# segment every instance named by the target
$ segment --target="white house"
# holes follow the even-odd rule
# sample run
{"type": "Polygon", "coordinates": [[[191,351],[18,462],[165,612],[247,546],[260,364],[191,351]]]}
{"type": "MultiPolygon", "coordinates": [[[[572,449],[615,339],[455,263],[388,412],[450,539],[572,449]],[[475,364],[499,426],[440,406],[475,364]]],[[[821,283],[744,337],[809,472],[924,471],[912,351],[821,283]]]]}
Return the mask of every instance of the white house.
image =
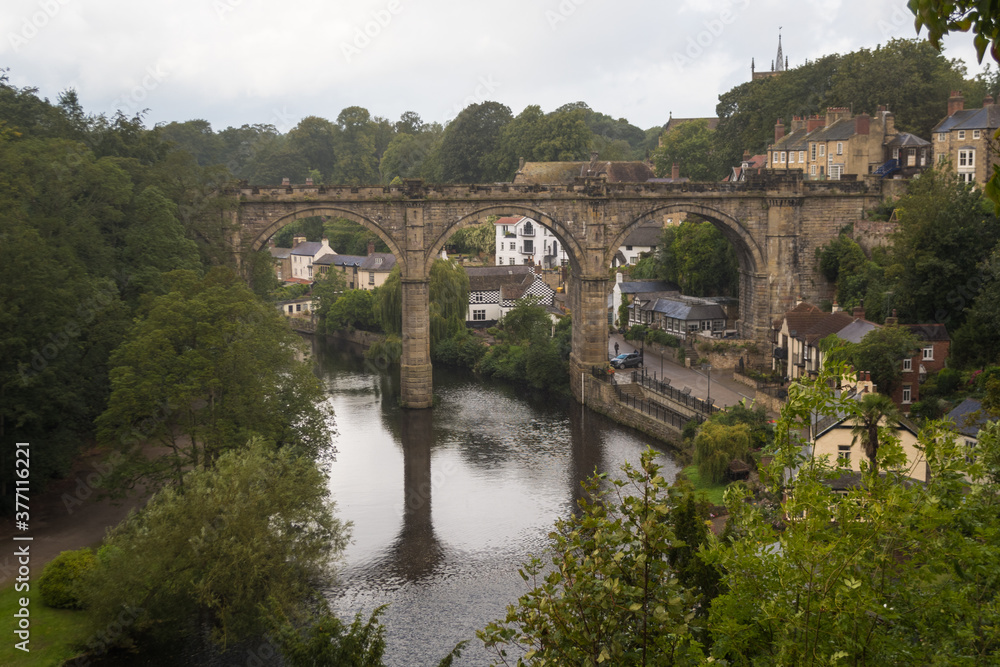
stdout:
{"type": "Polygon", "coordinates": [[[516,305],[517,301],[528,296],[536,296],[541,306],[553,306],[554,291],[530,266],[520,265],[490,267],[466,267],[470,282],[469,305],[466,320],[474,325],[483,325],[497,321],[516,305]]]}
{"type": "Polygon", "coordinates": [[[296,237],[290,254],[292,279],[298,281],[312,282],[318,276],[314,276],[314,261],[328,254],[336,254],[330,246],[328,239],[324,237],[321,242],[307,242],[304,237],[296,237]]]}
{"type": "MultiPolygon", "coordinates": [[[[680,288],[675,284],[662,281],[649,280],[637,281],[624,281],[622,272],[616,272],[616,281],[609,299],[610,321],[613,322],[617,320],[619,308],[622,302],[623,296],[628,296],[630,304],[634,302],[636,295],[655,293],[673,293],[680,294],[680,288]]],[[[620,325],[625,326],[626,322],[620,325]]]]}
{"type": "Polygon", "coordinates": [[[656,249],[664,228],[657,222],[647,222],[639,225],[627,236],[613,259],[612,266],[635,265],[644,253],[651,253],[656,249]]]}
{"type": "Polygon", "coordinates": [[[545,268],[555,268],[568,263],[568,257],[559,239],[550,230],[527,217],[518,216],[501,218],[495,221],[496,235],[496,249],[495,262],[497,266],[511,266],[531,264],[545,268]]]}

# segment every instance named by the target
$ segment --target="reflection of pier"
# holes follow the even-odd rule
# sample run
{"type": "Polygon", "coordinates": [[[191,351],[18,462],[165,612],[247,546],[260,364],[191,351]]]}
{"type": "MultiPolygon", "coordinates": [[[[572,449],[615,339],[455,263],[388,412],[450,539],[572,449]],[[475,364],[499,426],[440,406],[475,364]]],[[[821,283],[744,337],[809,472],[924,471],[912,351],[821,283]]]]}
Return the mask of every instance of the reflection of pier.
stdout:
{"type": "Polygon", "coordinates": [[[399,430],[404,458],[404,510],[402,527],[389,550],[391,562],[387,563],[387,570],[408,581],[416,581],[432,573],[443,559],[443,550],[434,533],[431,514],[432,477],[431,472],[431,450],[434,439],[432,410],[399,410],[399,430]]]}
{"type": "Polygon", "coordinates": [[[579,409],[571,409],[567,411],[570,422],[571,452],[571,467],[569,477],[571,485],[570,496],[572,500],[574,513],[578,512],[578,501],[584,496],[581,480],[588,479],[600,470],[604,470],[602,455],[603,447],[597,426],[598,416],[581,405],[579,409]]]}

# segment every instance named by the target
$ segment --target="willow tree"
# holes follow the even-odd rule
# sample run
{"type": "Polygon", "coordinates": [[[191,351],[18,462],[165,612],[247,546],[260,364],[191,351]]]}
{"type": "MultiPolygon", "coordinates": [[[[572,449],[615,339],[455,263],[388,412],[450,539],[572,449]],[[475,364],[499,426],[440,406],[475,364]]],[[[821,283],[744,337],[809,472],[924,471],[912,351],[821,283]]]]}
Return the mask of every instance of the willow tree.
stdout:
{"type": "MultiPolygon", "coordinates": [[[[469,279],[464,269],[453,261],[440,259],[434,261],[430,271],[429,286],[430,330],[432,348],[439,342],[455,335],[464,327],[469,301],[469,279]]],[[[400,336],[402,331],[402,293],[400,272],[397,265],[392,271],[386,281],[380,288],[376,307],[380,324],[388,336],[400,336]]]]}

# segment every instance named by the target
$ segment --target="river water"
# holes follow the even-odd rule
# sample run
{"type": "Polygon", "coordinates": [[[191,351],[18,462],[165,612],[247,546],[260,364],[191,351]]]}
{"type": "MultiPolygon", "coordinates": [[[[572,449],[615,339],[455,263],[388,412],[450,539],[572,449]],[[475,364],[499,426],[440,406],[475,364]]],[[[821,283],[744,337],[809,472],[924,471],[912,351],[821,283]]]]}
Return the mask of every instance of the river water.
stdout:
{"type": "Polygon", "coordinates": [[[404,410],[398,407],[398,374],[380,373],[362,360],[361,349],[348,343],[316,341],[312,344],[318,372],[325,383],[336,414],[338,459],[331,467],[330,483],[339,518],[353,522],[352,544],[347,548],[337,584],[327,592],[342,619],[387,604],[382,620],[387,634],[386,664],[396,667],[433,666],[461,639],[470,642],[456,665],[489,665],[492,659],[474,632],[504,615],[506,607],[528,590],[517,569],[533,554],[544,557],[554,520],[570,515],[580,494],[580,482],[596,471],[616,472],[625,461],[638,463],[641,452],[651,445],[659,451],[665,479],[672,480],[678,469],[666,446],[568,401],[556,401],[502,384],[484,382],[465,372],[434,369],[435,392],[441,401],[431,410],[404,410]]]}

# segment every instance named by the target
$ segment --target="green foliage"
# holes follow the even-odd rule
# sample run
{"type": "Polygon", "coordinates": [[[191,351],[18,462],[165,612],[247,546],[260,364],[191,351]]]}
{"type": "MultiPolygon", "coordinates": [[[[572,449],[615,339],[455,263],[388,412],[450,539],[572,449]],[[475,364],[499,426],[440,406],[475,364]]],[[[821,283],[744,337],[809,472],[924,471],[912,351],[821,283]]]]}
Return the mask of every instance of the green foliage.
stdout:
{"type": "Polygon", "coordinates": [[[378,326],[374,310],[376,295],[373,290],[355,290],[345,291],[334,303],[324,321],[323,330],[328,332],[347,328],[368,331],[378,331],[378,326]]]}
{"type": "Polygon", "coordinates": [[[453,246],[456,252],[475,255],[486,258],[494,258],[496,249],[496,228],[493,222],[496,216],[491,216],[490,220],[480,224],[458,230],[449,240],[449,244],[453,246]]]}
{"type": "Polygon", "coordinates": [[[709,421],[703,424],[694,440],[694,459],[702,478],[716,484],[724,481],[730,464],[734,459],[750,462],[751,436],[750,429],[745,423],[738,423],[731,426],[709,421]]]}
{"type": "Polygon", "coordinates": [[[191,467],[210,466],[225,450],[242,447],[254,434],[319,455],[329,447],[330,429],[322,404],[322,390],[308,366],[297,359],[300,342],[273,306],[258,301],[233,272],[216,268],[201,278],[191,272],[178,271],[168,274],[168,292],[154,299],[110,359],[112,389],[107,408],[97,421],[100,440],[125,454],[125,460],[107,480],[117,491],[123,491],[137,478],[153,484],[170,479],[180,483],[191,467]],[[157,442],[169,450],[163,455],[149,460],[140,448],[147,442],[157,442]]]}
{"type": "Polygon", "coordinates": [[[594,136],[584,119],[586,115],[583,109],[560,110],[544,115],[538,105],[530,105],[503,127],[495,152],[490,158],[495,173],[504,181],[512,181],[518,168],[520,158],[530,161],[569,161],[589,159],[589,151],[594,136]]]}
{"type": "Polygon", "coordinates": [[[765,409],[762,405],[755,407],[748,407],[744,398],[740,402],[713,414],[709,418],[707,422],[727,426],[742,424],[748,426],[750,438],[750,448],[754,450],[766,449],[773,441],[774,436],[773,427],[765,409]]]}
{"type": "Polygon", "coordinates": [[[885,279],[885,267],[873,259],[869,259],[859,245],[847,233],[841,233],[837,238],[817,249],[818,269],[825,279],[837,285],[837,302],[847,312],[864,302],[866,320],[881,322],[888,313],[883,312],[886,286],[885,279]]]}
{"type": "Polygon", "coordinates": [[[869,371],[879,393],[890,396],[902,378],[902,359],[912,356],[920,346],[914,334],[908,329],[895,325],[888,325],[868,332],[858,344],[852,343],[831,336],[823,340],[823,346],[826,350],[828,363],[847,363],[858,371],[869,371]]]}
{"type": "Polygon", "coordinates": [[[64,551],[46,565],[38,582],[39,591],[42,602],[50,608],[78,609],[83,606],[80,594],[80,585],[90,569],[95,565],[95,555],[88,547],[73,551],[64,551]]]}
{"type": "Polygon", "coordinates": [[[123,629],[122,640],[147,634],[161,641],[186,638],[194,619],[207,626],[214,640],[222,644],[255,636],[271,627],[272,617],[302,618],[314,594],[314,585],[328,577],[331,559],[339,555],[347,543],[349,526],[334,518],[324,475],[311,457],[255,439],[240,449],[221,453],[213,469],[201,468],[188,472],[184,487],[168,487],[158,492],[140,512],[133,511],[124,522],[111,531],[86,584],[84,596],[94,628],[103,630],[118,617],[124,606],[136,618],[132,624],[123,629]]]}
{"type": "Polygon", "coordinates": [[[376,302],[376,315],[380,328],[389,335],[400,337],[402,333],[402,286],[400,269],[398,263],[392,270],[378,291],[376,302]]]}
{"type": "Polygon", "coordinates": [[[469,301],[469,278],[463,267],[453,261],[438,258],[432,263],[429,279],[430,325],[431,345],[432,349],[441,341],[453,336],[464,330],[469,301]]]}
{"type": "Polygon", "coordinates": [[[667,557],[679,543],[670,520],[671,506],[664,481],[651,449],[643,454],[639,468],[623,465],[624,479],[606,480],[602,475],[587,481],[579,512],[558,521],[550,536],[552,556],[550,568],[537,557],[522,566],[520,574],[533,588],[507,609],[506,618],[492,623],[476,634],[501,662],[507,663],[509,649],[523,654],[517,664],[539,664],[595,666],[599,664],[630,665],[653,664],[689,665],[700,664],[702,650],[692,635],[692,595],[679,581],[667,557]]]}
{"type": "Polygon", "coordinates": [[[504,180],[505,174],[500,172],[494,153],[499,146],[504,127],[513,120],[509,107],[497,102],[488,101],[467,106],[447,125],[438,153],[441,179],[446,182],[480,183],[504,180]]]}
{"type": "Polygon", "coordinates": [[[316,665],[334,665],[346,667],[375,667],[383,664],[382,660],[385,648],[385,628],[379,623],[379,617],[384,611],[387,605],[382,605],[373,612],[366,622],[359,612],[348,627],[339,618],[327,612],[319,615],[303,628],[297,628],[285,618],[281,624],[277,624],[276,638],[286,663],[292,667],[312,667],[316,665]]]}
{"type": "Polygon", "coordinates": [[[539,304],[536,298],[526,297],[517,301],[516,305],[505,314],[498,324],[511,342],[521,343],[541,337],[548,337],[552,326],[552,322],[545,308],[539,304]]]}
{"type": "Polygon", "coordinates": [[[432,360],[436,363],[441,363],[452,366],[474,369],[488,349],[482,339],[464,330],[454,336],[439,342],[437,346],[432,350],[432,360]]]}
{"type": "Polygon", "coordinates": [[[617,318],[617,325],[620,329],[624,329],[628,326],[630,310],[630,298],[627,294],[623,294],[621,303],[618,309],[617,318]]]}
{"type": "Polygon", "coordinates": [[[707,119],[694,119],[681,124],[662,136],[662,145],[654,150],[652,156],[655,168],[655,172],[658,177],[665,177],[669,176],[675,163],[679,165],[680,175],[695,181],[718,181],[724,176],[729,165],[721,160],[713,136],[713,130],[709,129],[707,119]]]}

